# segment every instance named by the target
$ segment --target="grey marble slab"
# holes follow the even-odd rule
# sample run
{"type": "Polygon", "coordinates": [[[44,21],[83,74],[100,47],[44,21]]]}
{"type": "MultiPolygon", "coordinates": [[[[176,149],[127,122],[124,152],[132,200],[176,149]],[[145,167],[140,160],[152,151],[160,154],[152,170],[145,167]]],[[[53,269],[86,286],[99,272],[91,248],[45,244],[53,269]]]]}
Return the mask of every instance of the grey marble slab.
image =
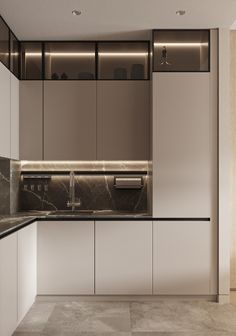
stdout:
{"type": "Polygon", "coordinates": [[[10,214],[10,160],[5,158],[0,157],[0,214],[2,215],[6,214],[10,214]]]}
{"type": "Polygon", "coordinates": [[[21,171],[20,162],[18,161],[0,157],[0,215],[6,215],[13,214],[19,210],[19,201],[20,181],[20,177],[21,171]]]}
{"type": "MultiPolygon", "coordinates": [[[[134,212],[147,211],[147,176],[143,177],[144,185],[142,189],[124,190],[114,188],[114,176],[106,175],[76,175],[75,182],[75,194],[77,198],[81,200],[81,205],[80,209],[84,210],[88,209],[99,210],[105,209],[117,211],[127,211],[134,212]]],[[[69,199],[69,175],[54,175],[49,180],[41,179],[33,179],[21,180],[21,194],[20,210],[46,210],[50,211],[61,210],[68,210],[67,203],[69,199]]]]}
{"type": "Polygon", "coordinates": [[[20,161],[11,160],[10,165],[10,213],[13,214],[14,214],[19,211],[20,201],[20,189],[21,169],[21,165],[20,161]]]}

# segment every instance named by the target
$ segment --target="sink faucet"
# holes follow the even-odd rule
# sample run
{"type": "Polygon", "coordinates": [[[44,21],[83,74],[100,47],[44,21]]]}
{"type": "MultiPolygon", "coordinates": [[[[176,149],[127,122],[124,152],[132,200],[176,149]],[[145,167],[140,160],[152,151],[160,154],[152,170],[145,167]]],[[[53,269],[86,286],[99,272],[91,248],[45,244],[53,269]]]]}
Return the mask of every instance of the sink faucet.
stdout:
{"type": "Polygon", "coordinates": [[[74,171],[71,171],[70,174],[69,191],[69,199],[67,203],[67,207],[71,207],[72,209],[72,211],[74,211],[76,207],[80,207],[81,206],[81,202],[79,198],[78,202],[76,202],[75,191],[75,175],[74,171]]]}

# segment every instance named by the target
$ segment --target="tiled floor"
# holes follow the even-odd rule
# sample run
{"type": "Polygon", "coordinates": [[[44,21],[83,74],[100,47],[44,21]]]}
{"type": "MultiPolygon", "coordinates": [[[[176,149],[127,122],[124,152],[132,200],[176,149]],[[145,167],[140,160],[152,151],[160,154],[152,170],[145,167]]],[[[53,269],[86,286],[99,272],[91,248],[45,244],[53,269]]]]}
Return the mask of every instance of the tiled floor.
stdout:
{"type": "Polygon", "coordinates": [[[29,312],[14,334],[14,336],[88,336],[178,336],[236,336],[236,307],[230,304],[222,305],[214,303],[199,301],[171,301],[173,300],[154,302],[82,302],[73,300],[66,302],[37,302],[29,312]]]}

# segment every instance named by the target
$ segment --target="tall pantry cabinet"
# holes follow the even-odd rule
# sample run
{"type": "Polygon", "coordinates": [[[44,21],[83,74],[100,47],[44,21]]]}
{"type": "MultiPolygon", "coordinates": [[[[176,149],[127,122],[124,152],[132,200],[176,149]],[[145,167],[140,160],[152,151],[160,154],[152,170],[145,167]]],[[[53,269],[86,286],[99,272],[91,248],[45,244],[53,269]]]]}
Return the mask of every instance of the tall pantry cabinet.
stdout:
{"type": "Polygon", "coordinates": [[[174,295],[195,294],[208,295],[217,293],[217,156],[217,30],[207,31],[185,31],[154,31],[154,66],[153,79],[153,217],[169,219],[165,221],[154,221],[153,226],[153,282],[154,294],[170,294],[174,295]],[[162,53],[165,46],[167,53],[162,53]]]}

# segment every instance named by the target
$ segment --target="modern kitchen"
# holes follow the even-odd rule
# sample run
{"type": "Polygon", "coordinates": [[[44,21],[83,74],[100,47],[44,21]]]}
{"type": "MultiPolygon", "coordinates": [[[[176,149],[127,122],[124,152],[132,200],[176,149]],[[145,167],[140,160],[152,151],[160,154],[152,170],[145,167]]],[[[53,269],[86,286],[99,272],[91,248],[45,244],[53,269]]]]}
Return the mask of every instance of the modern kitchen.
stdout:
{"type": "Polygon", "coordinates": [[[94,335],[141,336],[149,335],[184,336],[236,336],[236,243],[236,216],[234,204],[236,181],[234,169],[236,165],[236,100],[235,96],[236,82],[236,4],[232,1],[219,1],[215,9],[212,0],[205,1],[205,5],[184,1],[176,4],[151,0],[150,8],[146,8],[145,2],[132,0],[119,2],[102,0],[99,5],[90,0],[80,2],[12,0],[0,0],[0,336],[79,336],[94,335]]]}

